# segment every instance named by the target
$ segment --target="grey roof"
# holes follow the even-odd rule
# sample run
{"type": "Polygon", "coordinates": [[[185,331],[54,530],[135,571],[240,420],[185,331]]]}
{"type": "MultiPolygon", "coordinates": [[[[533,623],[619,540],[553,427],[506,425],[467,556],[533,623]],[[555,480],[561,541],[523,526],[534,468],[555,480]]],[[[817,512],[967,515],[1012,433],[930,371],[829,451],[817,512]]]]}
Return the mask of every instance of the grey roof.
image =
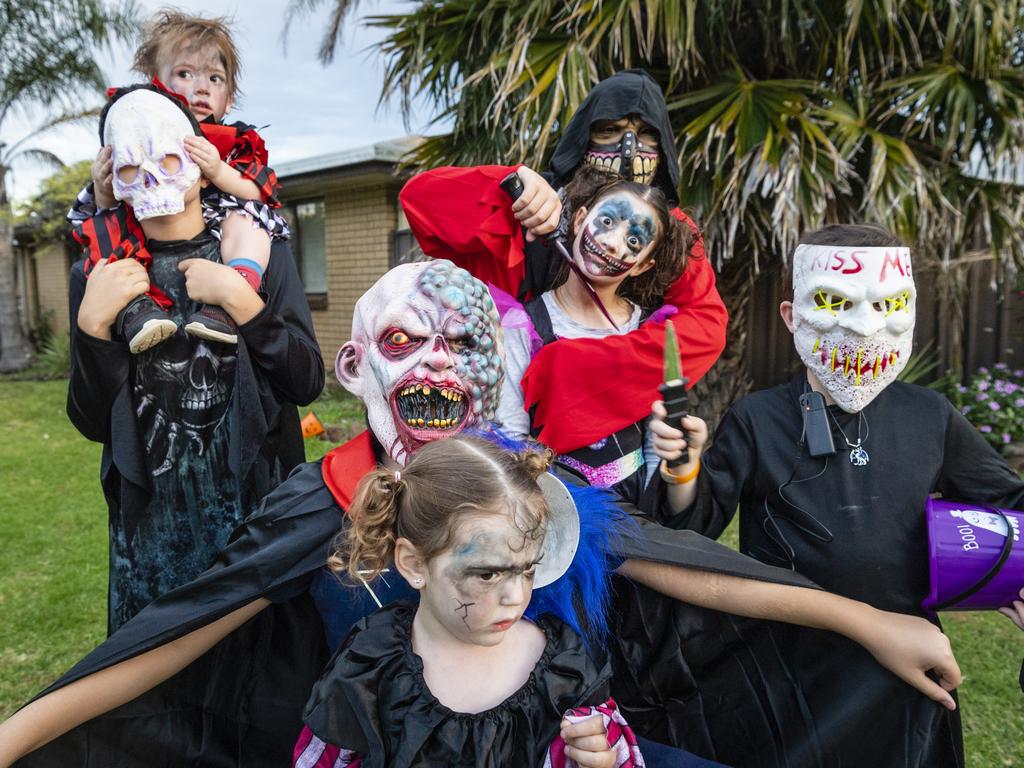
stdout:
{"type": "Polygon", "coordinates": [[[408,136],[397,139],[380,142],[370,145],[278,164],[274,166],[277,176],[282,179],[295,176],[341,168],[369,162],[396,163],[407,153],[423,140],[418,136],[408,136]]]}

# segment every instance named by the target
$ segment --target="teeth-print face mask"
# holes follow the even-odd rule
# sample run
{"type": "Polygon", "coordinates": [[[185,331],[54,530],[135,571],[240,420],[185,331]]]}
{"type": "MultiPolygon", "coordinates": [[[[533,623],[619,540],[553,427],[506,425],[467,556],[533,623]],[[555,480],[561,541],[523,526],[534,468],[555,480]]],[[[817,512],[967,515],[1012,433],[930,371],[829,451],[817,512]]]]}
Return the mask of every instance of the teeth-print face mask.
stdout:
{"type": "Polygon", "coordinates": [[[867,406],[905,367],[911,353],[916,310],[916,291],[912,273],[910,249],[905,247],[851,247],[801,244],[793,255],[793,332],[796,349],[804,365],[815,374],[837,405],[846,412],[855,413],[867,406]]]}

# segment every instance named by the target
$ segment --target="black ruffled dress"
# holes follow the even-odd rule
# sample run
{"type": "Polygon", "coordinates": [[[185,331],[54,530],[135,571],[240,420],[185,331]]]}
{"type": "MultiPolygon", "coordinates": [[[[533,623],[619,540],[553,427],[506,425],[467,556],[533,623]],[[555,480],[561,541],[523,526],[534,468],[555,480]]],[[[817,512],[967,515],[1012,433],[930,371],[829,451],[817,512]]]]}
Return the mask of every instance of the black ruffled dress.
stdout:
{"type": "MultiPolygon", "coordinates": [[[[303,719],[316,739],[308,749],[317,749],[316,740],[355,751],[361,759],[360,768],[403,768],[447,766],[451,768],[490,768],[543,765],[546,750],[557,735],[564,712],[572,707],[598,704],[608,699],[610,668],[606,660],[594,661],[575,632],[555,617],[545,616],[535,622],[547,638],[547,646],[525,685],[498,706],[477,714],[457,713],[444,706],[431,693],[424,680],[422,659],[412,650],[411,633],[416,607],[406,601],[392,604],[361,620],[341,647],[314,688],[303,719]]],[[[295,758],[302,754],[301,741],[295,758]]]]}

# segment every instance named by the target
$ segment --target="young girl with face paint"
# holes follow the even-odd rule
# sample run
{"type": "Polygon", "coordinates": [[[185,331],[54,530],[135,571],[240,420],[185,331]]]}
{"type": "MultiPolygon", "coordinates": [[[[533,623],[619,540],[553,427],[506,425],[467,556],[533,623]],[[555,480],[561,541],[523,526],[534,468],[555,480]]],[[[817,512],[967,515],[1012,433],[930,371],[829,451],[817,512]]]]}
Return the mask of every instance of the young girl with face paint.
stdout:
{"type": "MultiPolygon", "coordinates": [[[[663,193],[656,188],[624,180],[585,165],[565,188],[569,229],[567,240],[573,261],[618,326],[614,328],[590,295],[581,275],[563,263],[555,281],[555,288],[524,304],[524,313],[514,310],[505,316],[506,374],[498,416],[506,430],[519,435],[538,434],[542,425],[534,423],[524,408],[523,390],[533,357],[558,344],[560,339],[600,339],[634,331],[662,306],[664,289],[685,270],[689,230],[672,215],[663,193]]],[[[562,456],[560,460],[582,473],[592,486],[613,487],[622,497],[639,504],[656,463],[643,420],[562,456]]],[[[607,398],[615,398],[615,378],[629,376],[629,359],[609,359],[607,398]]],[[[600,354],[600,345],[595,345],[594,354],[600,354]]]]}
{"type": "Polygon", "coordinates": [[[391,603],[357,625],[314,689],[305,713],[306,726],[295,748],[295,765],[358,765],[449,766],[564,765],[567,758],[579,766],[643,766],[631,732],[608,697],[609,670],[606,662],[592,658],[579,636],[553,615],[523,618],[535,589],[558,575],[542,569],[558,560],[557,552],[544,550],[545,534],[555,514],[538,480],[559,482],[545,473],[548,458],[534,451],[511,453],[478,438],[459,437],[423,445],[402,470],[376,469],[361,480],[349,517],[351,522],[328,566],[369,590],[392,566],[419,594],[419,604],[391,603]],[[606,702],[592,714],[567,710],[606,702]]]}

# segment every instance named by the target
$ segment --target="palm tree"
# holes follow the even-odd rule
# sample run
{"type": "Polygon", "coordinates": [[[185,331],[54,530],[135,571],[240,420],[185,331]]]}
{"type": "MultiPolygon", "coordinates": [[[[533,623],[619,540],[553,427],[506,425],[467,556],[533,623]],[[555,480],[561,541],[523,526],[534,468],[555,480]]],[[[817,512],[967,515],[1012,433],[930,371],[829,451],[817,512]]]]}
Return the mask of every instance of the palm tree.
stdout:
{"type": "MultiPolygon", "coordinates": [[[[967,4],[922,0],[703,0],[528,0],[497,3],[486,0],[426,0],[405,13],[374,17],[370,23],[388,31],[378,48],[388,63],[382,99],[397,97],[406,111],[415,97],[431,100],[452,129],[420,146],[416,160],[427,165],[517,161],[543,166],[563,125],[595,82],[621,68],[643,66],[663,84],[682,151],[680,201],[701,220],[733,315],[729,355],[740,368],[751,275],[790,253],[800,232],[832,221],[871,220],[889,227],[945,266],[954,263],[976,244],[977,234],[995,254],[1024,264],[1024,189],[1011,171],[1024,156],[1024,4],[1018,0],[976,0],[967,4]]],[[[335,12],[320,51],[326,60],[337,41],[341,21],[357,0],[332,0],[335,12]]],[[[719,399],[727,403],[744,377],[724,373],[720,364],[718,379],[734,388],[719,399]]],[[[292,0],[294,12],[323,4],[315,0],[292,0]]]]}
{"type": "Polygon", "coordinates": [[[0,372],[24,369],[31,361],[31,348],[20,324],[14,278],[14,261],[11,240],[11,208],[6,189],[6,177],[12,166],[20,162],[42,162],[49,165],[61,165],[60,159],[50,152],[28,146],[42,132],[95,113],[80,106],[104,90],[105,84],[95,57],[97,50],[117,39],[130,39],[137,31],[137,11],[133,0],[108,3],[101,0],[20,0],[0,3],[0,49],[5,53],[0,59],[0,136],[13,116],[34,117],[40,114],[49,115],[37,129],[8,146],[0,142],[0,372]]]}

